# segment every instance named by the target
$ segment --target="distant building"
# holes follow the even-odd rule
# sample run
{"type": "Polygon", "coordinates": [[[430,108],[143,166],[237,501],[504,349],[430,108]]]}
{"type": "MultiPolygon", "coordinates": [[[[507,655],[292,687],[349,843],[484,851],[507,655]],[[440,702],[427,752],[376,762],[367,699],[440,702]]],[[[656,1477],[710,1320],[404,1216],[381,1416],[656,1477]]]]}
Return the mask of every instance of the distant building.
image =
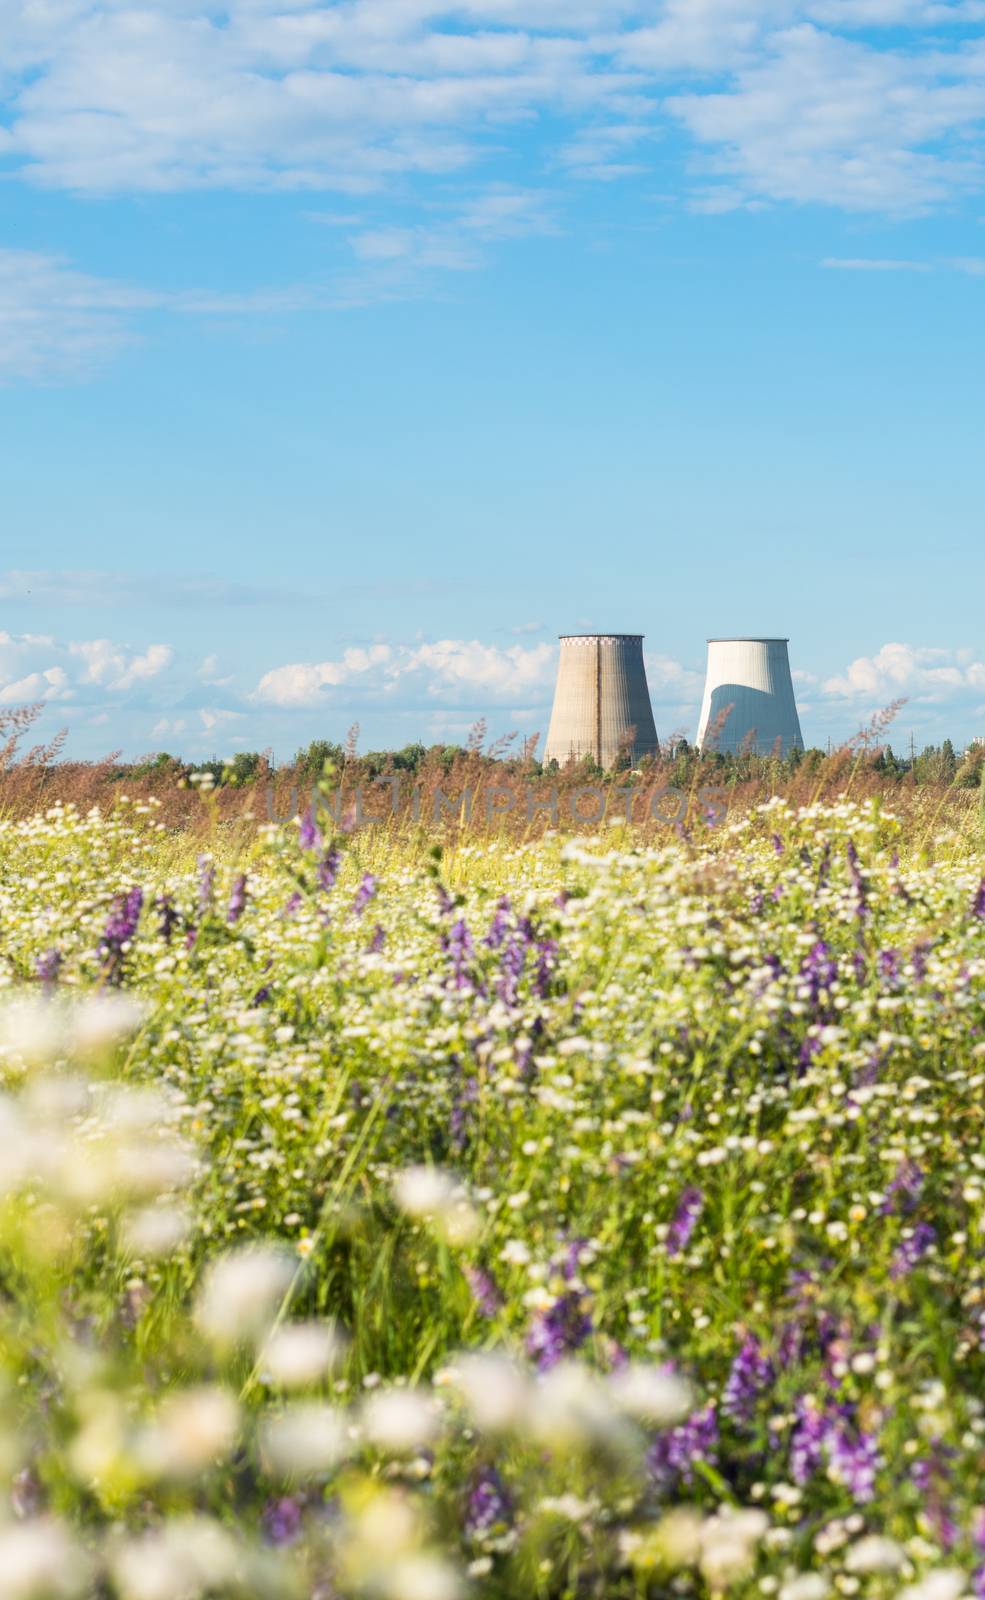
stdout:
{"type": "Polygon", "coordinates": [[[657,754],[658,746],[642,651],[643,635],[611,634],[560,635],[560,652],[556,691],[543,759],[564,765],[568,760],[590,757],[603,769],[613,769],[624,758],[634,765],[644,756],[657,754]]]}
{"type": "Polygon", "coordinates": [[[776,750],[785,755],[791,750],[804,748],[794,694],[786,638],[709,639],[706,682],[697,738],[698,748],[736,754],[748,751],[766,756],[776,750]]]}

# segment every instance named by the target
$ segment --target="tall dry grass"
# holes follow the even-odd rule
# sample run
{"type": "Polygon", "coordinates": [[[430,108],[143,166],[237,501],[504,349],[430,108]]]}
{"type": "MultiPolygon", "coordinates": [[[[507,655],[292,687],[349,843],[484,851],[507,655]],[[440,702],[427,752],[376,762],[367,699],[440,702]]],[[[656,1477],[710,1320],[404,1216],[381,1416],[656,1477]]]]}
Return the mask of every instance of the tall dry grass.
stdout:
{"type": "Polygon", "coordinates": [[[725,817],[745,817],[776,796],[795,807],[838,801],[875,799],[902,819],[908,850],[926,857],[936,850],[980,849],[985,837],[985,810],[977,788],[963,783],[916,783],[912,772],[894,776],[878,768],[886,730],[899,706],[890,706],[847,743],[792,770],[780,756],[741,758],[730,767],[712,757],[676,756],[677,739],[666,740],[660,755],[634,770],[603,774],[585,762],[546,772],[536,760],[536,736],[515,747],[515,735],[488,744],[484,724],[478,722],[465,747],[451,757],[441,746],[427,752],[416,771],[398,770],[391,755],[381,768],[356,753],[356,729],[351,731],[338,766],[315,779],[298,764],[275,768],[264,759],[252,781],[202,787],[193,769],[180,764],[120,763],[116,752],[94,762],[64,759],[62,738],[21,751],[41,707],[29,706],[0,714],[0,819],[21,819],[59,805],[107,811],[122,803],[153,812],[154,819],[191,846],[247,847],[264,825],[302,813],[313,800],[341,833],[371,829],[375,840],[454,843],[493,835],[513,844],[538,838],[553,827],[563,832],[597,832],[624,818],[642,843],[677,836],[684,841],[707,839],[725,817]]]}

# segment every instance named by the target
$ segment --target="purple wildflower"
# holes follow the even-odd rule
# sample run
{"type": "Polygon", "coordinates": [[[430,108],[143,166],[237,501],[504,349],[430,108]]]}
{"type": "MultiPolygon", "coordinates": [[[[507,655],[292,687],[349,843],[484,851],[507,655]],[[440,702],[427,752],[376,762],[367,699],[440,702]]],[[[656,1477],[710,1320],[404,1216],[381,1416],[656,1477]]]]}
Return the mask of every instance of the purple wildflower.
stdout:
{"type": "Polygon", "coordinates": [[[115,898],[96,953],[105,964],[106,977],[110,983],[119,983],[122,975],[122,967],[125,948],[132,939],[136,931],[143,902],[143,891],[138,887],[134,887],[126,894],[121,894],[115,898]]]}
{"type": "Polygon", "coordinates": [[[498,1470],[493,1465],[483,1465],[472,1477],[467,1502],[464,1523],[465,1536],[468,1540],[479,1542],[508,1532],[513,1522],[513,1501],[498,1470]]]}
{"type": "Polygon", "coordinates": [[[372,873],[366,872],[363,877],[356,892],[351,909],[354,915],[361,916],[366,907],[376,894],[379,880],[372,873]]]}
{"type": "Polygon", "coordinates": [[[694,1413],[681,1424],[661,1434],[648,1451],[646,1459],[648,1471],[658,1487],[665,1491],[673,1489],[680,1483],[691,1487],[695,1477],[695,1469],[700,1463],[715,1464],[717,1460],[718,1424],[714,1403],[694,1413]]]}
{"type": "Polygon", "coordinates": [[[341,862],[341,853],[336,847],[330,847],[325,853],[318,865],[316,875],[319,886],[326,891],[334,887],[341,862]]]}
{"type": "Polygon", "coordinates": [[[62,953],[56,948],[51,948],[37,957],[35,970],[37,978],[47,987],[53,986],[57,981],[59,972],[63,962],[62,953]]]}
{"type": "Polygon", "coordinates": [[[926,975],[928,967],[928,957],[933,946],[931,940],[920,940],[914,946],[910,957],[914,979],[918,982],[922,982],[926,975]]]}
{"type": "Polygon", "coordinates": [[[546,998],[549,992],[551,978],[556,962],[558,951],[558,944],[553,939],[546,939],[539,942],[537,948],[537,957],[533,982],[533,989],[538,998],[546,998]]]}
{"type": "Polygon", "coordinates": [[[827,943],[819,939],[814,944],[801,964],[800,975],[806,980],[812,1005],[817,1006],[822,991],[830,989],[838,975],[837,963],[827,943]]]}
{"type": "Polygon", "coordinates": [[[781,1325],[778,1342],[778,1359],[781,1369],[791,1366],[802,1359],[805,1341],[805,1331],[801,1322],[796,1316],[786,1321],[781,1325]]]}
{"type": "Polygon", "coordinates": [[[892,948],[887,948],[878,953],[876,966],[879,975],[888,988],[898,988],[901,983],[901,975],[900,958],[898,952],[892,948]]]}
{"type": "Polygon", "coordinates": [[[857,898],[856,903],[856,914],[859,922],[864,922],[869,914],[869,909],[865,879],[861,869],[858,853],[853,841],[849,840],[847,847],[847,856],[850,874],[857,898]]]}
{"type": "Polygon", "coordinates": [[[973,1516],[971,1526],[971,1542],[980,1561],[972,1577],[972,1589],[978,1600],[982,1600],[985,1595],[985,1549],[985,1508],[978,1508],[973,1516]]]}
{"type": "Polygon", "coordinates": [[[472,938],[464,919],[459,918],[452,926],[448,933],[442,936],[442,948],[449,957],[452,965],[454,984],[456,988],[468,987],[471,981],[467,969],[475,954],[472,938]]]}
{"type": "Polygon", "coordinates": [[[490,1319],[496,1316],[502,1308],[504,1301],[499,1287],[491,1273],[480,1267],[466,1265],[463,1270],[476,1305],[483,1316],[490,1319]]]}
{"type": "Polygon", "coordinates": [[[370,953],[379,953],[383,950],[386,940],[386,932],[382,925],[377,923],[374,930],[369,946],[370,953]]]}
{"type": "Polygon", "coordinates": [[[488,932],[483,942],[490,948],[496,949],[502,945],[509,927],[511,904],[509,898],[504,896],[499,901],[488,932]]]}
{"type": "Polygon", "coordinates": [[[826,885],[830,874],[831,854],[831,846],[830,841],[825,844],[820,861],[816,885],[817,892],[826,885]]]}
{"type": "Polygon", "coordinates": [[[456,903],[454,898],[441,882],[436,882],[436,889],[439,907],[439,911],[442,916],[450,915],[455,908],[456,903]]]}
{"type": "Polygon", "coordinates": [[[323,842],[322,834],[315,821],[314,807],[309,807],[302,818],[299,831],[299,845],[303,850],[321,849],[323,842]]]}
{"type": "Polygon", "coordinates": [[[918,1200],[924,1184],[924,1176],[920,1168],[912,1159],[904,1157],[887,1187],[886,1193],[887,1197],[881,1209],[882,1214],[889,1214],[896,1210],[909,1212],[913,1210],[918,1200]]]}
{"type": "Polygon", "coordinates": [[[832,1476],[847,1489],[857,1504],[866,1504],[874,1498],[876,1474],[882,1465],[876,1436],[861,1430],[853,1434],[845,1425],[835,1425],[828,1435],[827,1446],[832,1476]]]}
{"type": "Polygon", "coordinates": [[[936,1242],[936,1231],[930,1223],[920,1222],[913,1229],[907,1238],[902,1241],[895,1252],[890,1265],[889,1275],[892,1280],[897,1281],[906,1277],[914,1270],[928,1251],[936,1242]]]}
{"type": "Polygon", "coordinates": [[[521,938],[512,938],[506,946],[501,957],[501,974],[498,986],[498,993],[504,1004],[512,1006],[517,1003],[519,981],[524,968],[526,957],[526,947],[521,938]]]}
{"type": "Polygon", "coordinates": [[[796,1404],[796,1422],[790,1439],[790,1472],[795,1484],[802,1487],[816,1474],[822,1464],[827,1437],[830,1430],[830,1421],[823,1411],[810,1399],[800,1398],[796,1404]]]}
{"type": "Polygon", "coordinates": [[[971,915],[977,919],[981,920],[985,920],[985,877],[983,877],[972,903],[971,910],[971,915]]]}
{"type": "Polygon", "coordinates": [[[279,1546],[294,1544],[300,1535],[302,1527],[302,1508],[296,1497],[284,1496],[267,1502],[262,1511],[261,1520],[264,1536],[268,1543],[279,1546]]]}
{"type": "Polygon", "coordinates": [[[914,1460],[910,1468],[910,1477],[923,1499],[927,1514],[934,1525],[941,1542],[946,1549],[953,1543],[953,1523],[947,1510],[944,1495],[950,1485],[951,1477],[950,1464],[957,1455],[957,1451],[936,1440],[930,1446],[929,1453],[914,1460]]]}
{"type": "Polygon", "coordinates": [[[723,1414],[735,1421],[748,1421],[752,1414],[758,1397],[773,1381],[773,1369],[757,1339],[750,1335],[744,1339],[733,1361],[723,1393],[721,1409],[723,1414]]]}
{"type": "Polygon", "coordinates": [[[215,866],[208,856],[201,854],[198,859],[199,875],[199,892],[198,896],[200,910],[204,913],[210,910],[214,899],[215,866]]]}
{"type": "Polygon", "coordinates": [[[578,1288],[572,1287],[560,1295],[551,1306],[535,1317],[528,1332],[526,1343],[527,1352],[535,1361],[540,1371],[546,1371],[554,1366],[565,1356],[580,1348],[593,1333],[593,1323],[586,1295],[578,1288]]]}
{"type": "Polygon", "coordinates": [[[688,1186],[681,1193],[675,1214],[670,1224],[666,1238],[665,1247],[667,1256],[672,1258],[682,1254],[688,1245],[699,1216],[704,1206],[704,1195],[702,1190],[693,1186],[688,1186]]]}
{"type": "Polygon", "coordinates": [[[577,1238],[570,1241],[566,1246],[563,1256],[553,1264],[553,1270],[558,1271],[565,1281],[570,1283],[576,1280],[580,1265],[588,1250],[588,1240],[577,1238]]]}
{"type": "Polygon", "coordinates": [[[461,1154],[466,1148],[470,1138],[474,1119],[473,1108],[479,1097],[478,1083],[474,1077],[466,1076],[461,1080],[461,1087],[455,1095],[452,1102],[449,1123],[451,1141],[456,1151],[461,1154]]]}
{"type": "Polygon", "coordinates": [[[245,909],[247,897],[247,877],[244,872],[236,876],[231,887],[227,911],[227,923],[231,925],[236,923],[242,915],[245,909]]]}
{"type": "Polygon", "coordinates": [[[778,856],[784,854],[784,844],[782,839],[779,834],[774,832],[772,835],[772,844],[775,852],[778,856]]]}
{"type": "Polygon", "coordinates": [[[180,917],[174,906],[170,895],[165,893],[157,897],[156,908],[159,914],[159,931],[166,944],[170,944],[174,930],[180,921],[180,917]]]}

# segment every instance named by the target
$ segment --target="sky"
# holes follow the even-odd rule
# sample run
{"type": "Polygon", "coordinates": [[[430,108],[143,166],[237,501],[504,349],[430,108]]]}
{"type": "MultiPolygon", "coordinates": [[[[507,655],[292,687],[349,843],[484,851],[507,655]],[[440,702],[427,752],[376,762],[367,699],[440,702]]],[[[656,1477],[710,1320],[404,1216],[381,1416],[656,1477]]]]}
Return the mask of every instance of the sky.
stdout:
{"type": "Polygon", "coordinates": [[[42,702],[33,742],[67,728],[66,756],[170,752],[192,759],[267,748],[282,762],[315,737],[341,741],[357,722],[361,749],[461,741],[481,716],[491,735],[547,733],[559,632],[642,632],[658,735],[695,734],[708,636],[787,634],[806,743],[844,740],[890,702],[906,697],[889,735],[896,748],[985,734],[985,0],[305,0],[0,0],[0,710],[42,702]]]}

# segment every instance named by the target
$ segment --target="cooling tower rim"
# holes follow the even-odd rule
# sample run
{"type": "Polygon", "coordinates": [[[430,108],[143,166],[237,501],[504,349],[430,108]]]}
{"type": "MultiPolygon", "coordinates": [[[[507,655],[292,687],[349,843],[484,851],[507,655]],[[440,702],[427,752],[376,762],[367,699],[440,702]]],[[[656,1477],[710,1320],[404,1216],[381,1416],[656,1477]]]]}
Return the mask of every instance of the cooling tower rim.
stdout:
{"type": "Polygon", "coordinates": [[[789,637],[771,636],[723,636],[705,639],[708,644],[717,643],[789,643],[789,637]]]}
{"type": "Polygon", "coordinates": [[[560,642],[599,640],[613,640],[642,641],[646,636],[642,633],[610,632],[593,632],[589,633],[561,634],[557,636],[560,642]]]}

